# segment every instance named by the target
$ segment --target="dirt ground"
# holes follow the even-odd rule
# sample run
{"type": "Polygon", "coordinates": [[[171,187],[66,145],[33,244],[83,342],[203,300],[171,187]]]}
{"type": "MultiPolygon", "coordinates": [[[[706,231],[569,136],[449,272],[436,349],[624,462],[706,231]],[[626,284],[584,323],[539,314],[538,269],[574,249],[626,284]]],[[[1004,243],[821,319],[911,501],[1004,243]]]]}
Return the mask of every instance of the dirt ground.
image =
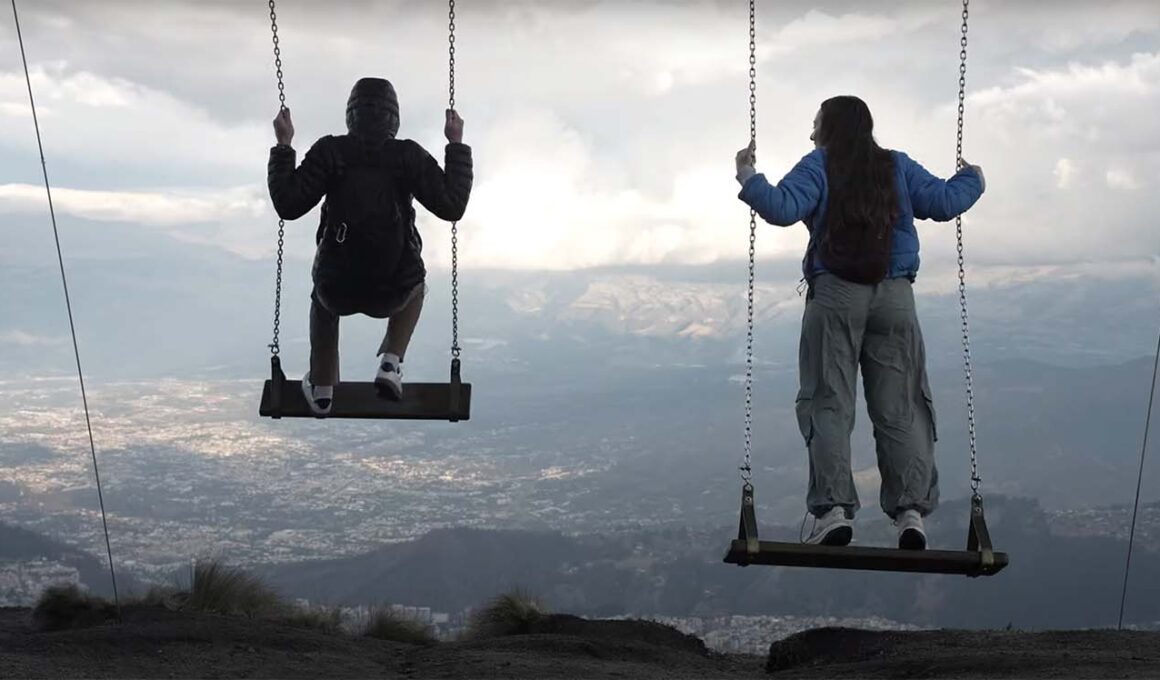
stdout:
{"type": "Polygon", "coordinates": [[[0,677],[177,678],[594,678],[683,679],[788,677],[793,678],[903,677],[912,678],[1160,678],[1160,633],[1072,632],[1049,633],[937,631],[886,633],[840,629],[816,629],[773,644],[769,658],[710,653],[696,639],[653,624],[618,621],[587,621],[564,616],[530,635],[422,647],[315,631],[262,622],[149,609],[127,609],[122,623],[56,632],[34,631],[28,609],[0,609],[0,677]]]}
{"type": "Polygon", "coordinates": [[[1093,678],[1160,678],[1160,633],[1105,630],[1044,632],[996,631],[949,631],[883,632],[831,628],[807,631],[771,645],[768,668],[778,678],[1093,678]]]}
{"type": "Polygon", "coordinates": [[[658,626],[617,621],[590,622],[564,617],[547,627],[551,632],[482,641],[443,643],[429,648],[240,619],[172,612],[162,609],[128,609],[121,624],[107,624],[76,630],[40,632],[33,629],[28,609],[0,609],[0,677],[41,678],[79,677],[96,678],[534,678],[767,678],[760,657],[730,657],[707,653],[697,640],[658,626]]]}

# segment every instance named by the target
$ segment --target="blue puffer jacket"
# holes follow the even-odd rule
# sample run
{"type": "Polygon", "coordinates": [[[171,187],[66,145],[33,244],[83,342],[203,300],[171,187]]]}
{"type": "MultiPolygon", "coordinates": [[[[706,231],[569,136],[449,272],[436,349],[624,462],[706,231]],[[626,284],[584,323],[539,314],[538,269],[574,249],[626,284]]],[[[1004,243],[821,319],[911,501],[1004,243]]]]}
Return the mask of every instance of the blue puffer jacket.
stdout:
{"type": "MultiPolygon", "coordinates": [[[[949,221],[970,208],[983,193],[982,180],[971,167],[963,168],[947,181],[933,175],[903,152],[891,151],[895,161],[895,180],[900,204],[898,217],[894,227],[891,261],[888,278],[914,278],[919,268],[919,242],[914,219],[930,219],[936,221],[949,221]]],[[[777,226],[789,226],[803,220],[812,235],[803,262],[803,273],[808,280],[826,270],[812,256],[818,234],[814,228],[823,216],[828,196],[824,149],[815,149],[800,160],[778,184],[772,186],[762,173],[756,174],[746,180],[738,196],[766,221],[777,226]]]]}

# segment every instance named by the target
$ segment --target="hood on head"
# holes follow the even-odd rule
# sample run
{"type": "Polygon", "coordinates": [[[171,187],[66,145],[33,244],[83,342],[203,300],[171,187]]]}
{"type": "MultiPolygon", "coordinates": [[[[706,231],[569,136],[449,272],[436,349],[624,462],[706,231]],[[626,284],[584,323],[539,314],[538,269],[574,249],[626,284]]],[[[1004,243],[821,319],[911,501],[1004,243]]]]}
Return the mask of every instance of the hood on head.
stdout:
{"type": "Polygon", "coordinates": [[[359,79],[352,88],[346,107],[346,121],[348,133],[354,136],[371,139],[395,138],[399,127],[399,107],[396,93],[391,83],[385,79],[368,77],[359,79]]]}

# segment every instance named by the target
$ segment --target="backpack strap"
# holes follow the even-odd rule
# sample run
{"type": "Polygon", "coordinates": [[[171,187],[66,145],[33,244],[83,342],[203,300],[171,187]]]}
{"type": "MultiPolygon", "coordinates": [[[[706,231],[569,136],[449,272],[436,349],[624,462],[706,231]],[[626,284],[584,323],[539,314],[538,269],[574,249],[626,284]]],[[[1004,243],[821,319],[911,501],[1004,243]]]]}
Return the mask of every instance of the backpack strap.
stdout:
{"type": "MultiPolygon", "coordinates": [[[[346,135],[339,138],[337,153],[339,157],[338,168],[327,191],[327,198],[331,199],[342,191],[342,185],[347,179],[351,170],[380,170],[389,174],[394,188],[394,203],[401,209],[399,191],[401,179],[401,169],[394,149],[389,148],[395,140],[384,140],[382,144],[377,146],[368,146],[356,138],[346,135]]],[[[338,218],[343,216],[334,215],[333,207],[324,214],[319,230],[319,237],[325,228],[327,217],[338,218]]]]}

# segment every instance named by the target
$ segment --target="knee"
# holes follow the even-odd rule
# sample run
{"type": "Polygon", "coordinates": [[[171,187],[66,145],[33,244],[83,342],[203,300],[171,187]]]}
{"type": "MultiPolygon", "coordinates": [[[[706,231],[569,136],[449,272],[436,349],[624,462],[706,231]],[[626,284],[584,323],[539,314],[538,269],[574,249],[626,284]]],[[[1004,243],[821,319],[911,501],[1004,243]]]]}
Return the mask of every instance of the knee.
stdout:
{"type": "Polygon", "coordinates": [[[822,400],[807,404],[805,408],[798,411],[799,423],[803,429],[803,434],[807,434],[807,444],[814,441],[825,448],[848,440],[854,425],[855,418],[854,407],[839,400],[822,400]]]}
{"type": "Polygon", "coordinates": [[[903,394],[890,394],[876,393],[871,391],[866,394],[867,408],[871,420],[878,428],[893,429],[907,429],[913,420],[914,408],[913,400],[908,398],[903,394]]]}
{"type": "Polygon", "coordinates": [[[813,415],[813,406],[812,399],[805,397],[799,397],[795,405],[795,409],[799,426],[799,429],[807,447],[811,444],[814,432],[813,415]]]}

